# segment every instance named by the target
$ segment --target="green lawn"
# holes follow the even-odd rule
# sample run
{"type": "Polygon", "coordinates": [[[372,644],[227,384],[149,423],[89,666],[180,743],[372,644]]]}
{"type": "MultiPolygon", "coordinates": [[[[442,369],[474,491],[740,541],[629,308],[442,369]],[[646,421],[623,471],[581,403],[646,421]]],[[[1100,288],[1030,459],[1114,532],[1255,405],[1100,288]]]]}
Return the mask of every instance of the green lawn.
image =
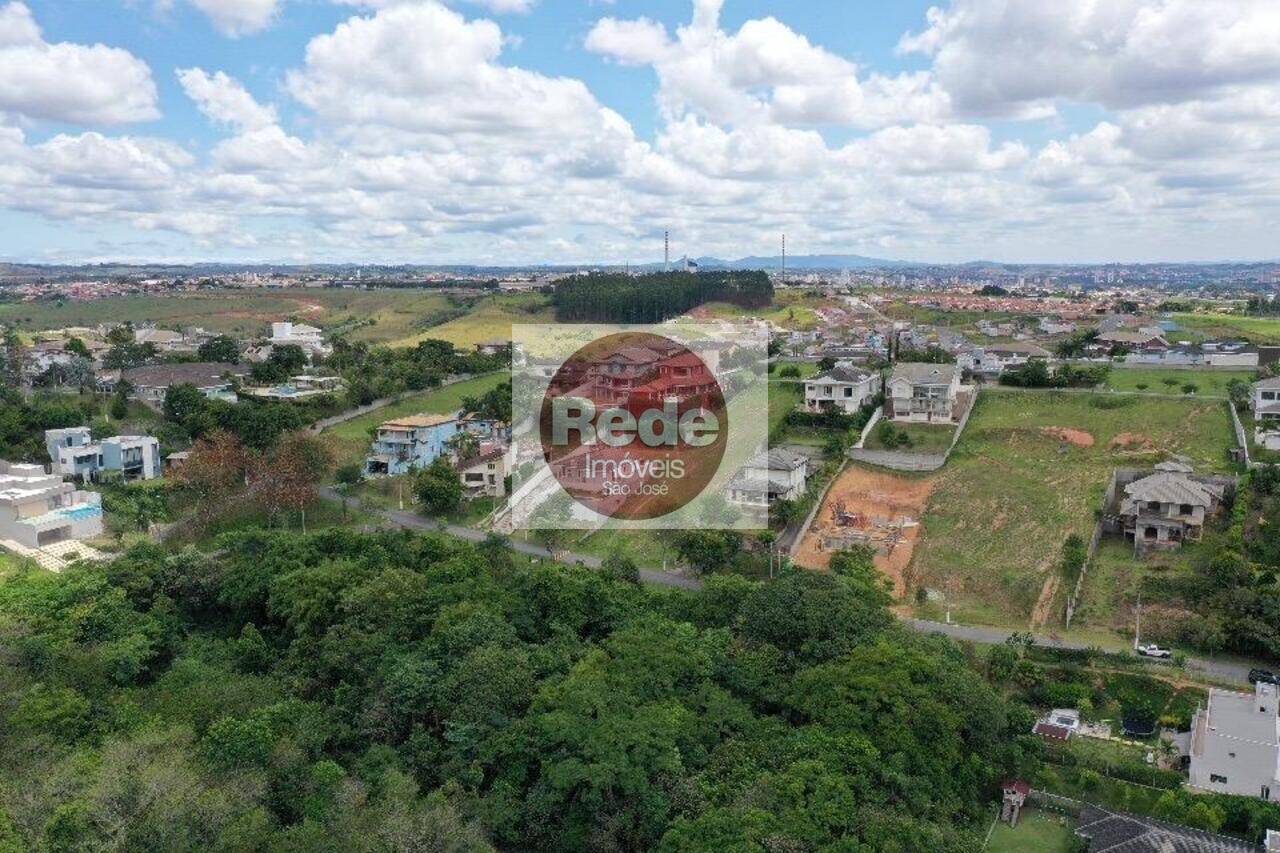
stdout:
{"type": "Polygon", "coordinates": [[[1190,545],[1176,551],[1154,554],[1142,560],[1134,558],[1132,545],[1108,536],[1102,540],[1094,561],[1090,565],[1076,617],[1077,622],[1131,632],[1132,607],[1143,577],[1171,576],[1190,572],[1192,562],[1198,552],[1198,546],[1190,545]]]}
{"type": "Polygon", "coordinates": [[[500,372],[471,379],[439,389],[409,396],[386,407],[335,426],[325,432],[334,442],[339,465],[363,459],[368,451],[371,440],[369,430],[388,420],[421,413],[444,414],[457,410],[461,405],[463,398],[478,396],[507,380],[507,374],[500,372]]]}
{"type": "Polygon", "coordinates": [[[804,393],[802,385],[794,382],[781,382],[773,381],[768,384],[768,423],[770,435],[782,425],[787,415],[802,403],[804,393]]]}
{"type": "Polygon", "coordinates": [[[723,302],[708,303],[690,312],[696,318],[740,319],[750,317],[758,317],[790,330],[805,331],[817,328],[819,324],[819,317],[815,309],[842,305],[838,301],[826,298],[818,291],[788,290],[776,292],[773,305],[764,309],[746,308],[723,302]]]}
{"type": "MultiPolygon", "coordinates": [[[[1064,538],[1071,532],[1089,538],[1103,492],[1116,467],[1146,467],[1175,453],[1186,455],[1200,471],[1230,471],[1226,452],[1235,443],[1224,402],[1043,392],[1031,393],[984,391],[948,464],[934,479],[936,485],[923,521],[924,533],[907,574],[910,587],[922,585],[943,591],[955,615],[961,619],[1025,629],[1050,574],[1056,571],[1064,538]],[[1055,427],[1083,430],[1095,440],[1091,447],[1075,446],[1041,430],[1055,427]]],[[[1060,621],[1065,590],[1057,591],[1053,617],[1060,621]]]]}
{"type": "Polygon", "coordinates": [[[1251,382],[1254,370],[1225,370],[1191,369],[1187,370],[1152,368],[1113,368],[1108,375],[1106,388],[1119,391],[1141,391],[1149,393],[1166,393],[1181,394],[1183,384],[1190,383],[1198,385],[1197,394],[1226,397],[1228,384],[1233,378],[1251,382]]]}
{"type": "Polygon", "coordinates": [[[892,449],[908,453],[935,454],[945,452],[953,440],[956,427],[948,425],[888,422],[892,424],[898,434],[904,434],[911,440],[908,445],[889,448],[882,441],[879,425],[870,432],[864,445],[866,449],[879,450],[892,449]]]}
{"type": "Polygon", "coordinates": [[[1183,329],[1208,337],[1219,338],[1243,338],[1258,344],[1280,344],[1280,318],[1253,317],[1230,314],[1208,314],[1176,314],[1172,316],[1183,329]]]}
{"type": "Polygon", "coordinates": [[[1074,835],[1069,819],[1062,815],[1027,807],[1022,810],[1017,827],[1013,828],[1002,822],[998,823],[992,833],[985,849],[986,853],[1068,853],[1075,849],[1073,845],[1074,835]]]}
{"type": "Polygon", "coordinates": [[[770,379],[806,379],[816,375],[821,371],[818,364],[814,362],[792,361],[783,361],[779,360],[776,364],[774,371],[768,375],[770,379]],[[789,367],[794,367],[798,369],[799,373],[799,377],[785,377],[782,375],[783,369],[789,367]]]}

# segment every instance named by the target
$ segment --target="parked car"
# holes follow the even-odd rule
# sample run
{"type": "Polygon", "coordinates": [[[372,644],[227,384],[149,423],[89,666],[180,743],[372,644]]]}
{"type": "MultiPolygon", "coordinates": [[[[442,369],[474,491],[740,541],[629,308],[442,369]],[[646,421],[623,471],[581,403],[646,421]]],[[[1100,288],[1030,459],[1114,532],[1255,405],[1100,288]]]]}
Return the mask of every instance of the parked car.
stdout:
{"type": "Polygon", "coordinates": [[[1167,659],[1172,657],[1172,650],[1161,647],[1153,643],[1151,644],[1137,646],[1136,651],[1138,655],[1155,658],[1167,659]]]}
{"type": "Polygon", "coordinates": [[[1280,683],[1276,675],[1269,671],[1258,668],[1254,668],[1249,671],[1248,680],[1250,684],[1265,683],[1275,684],[1280,683]]]}

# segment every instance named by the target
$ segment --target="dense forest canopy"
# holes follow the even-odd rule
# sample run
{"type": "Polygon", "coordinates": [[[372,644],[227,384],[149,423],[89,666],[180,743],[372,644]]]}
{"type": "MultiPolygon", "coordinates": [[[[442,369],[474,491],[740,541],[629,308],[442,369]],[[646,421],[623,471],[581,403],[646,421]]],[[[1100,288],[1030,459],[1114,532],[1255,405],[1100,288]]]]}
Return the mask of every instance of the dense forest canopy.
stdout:
{"type": "Polygon", "coordinates": [[[990,687],[949,640],[908,635],[891,619],[881,581],[866,561],[850,560],[840,574],[790,572],[769,585],[718,575],[700,592],[658,592],[585,568],[519,563],[499,544],[337,530],[311,535],[255,531],[225,537],[214,555],[140,545],[105,567],[20,572],[0,584],[0,814],[0,850],[410,850],[939,851],[977,851],[1001,778],[1031,771],[1041,747],[1029,734],[1031,714],[990,687]]]}
{"type": "Polygon", "coordinates": [[[709,302],[726,302],[746,308],[763,308],[772,304],[773,284],[764,271],[695,273],[670,272],[633,276],[619,273],[576,276],[558,281],[553,297],[557,321],[565,322],[657,323],[709,302]]]}

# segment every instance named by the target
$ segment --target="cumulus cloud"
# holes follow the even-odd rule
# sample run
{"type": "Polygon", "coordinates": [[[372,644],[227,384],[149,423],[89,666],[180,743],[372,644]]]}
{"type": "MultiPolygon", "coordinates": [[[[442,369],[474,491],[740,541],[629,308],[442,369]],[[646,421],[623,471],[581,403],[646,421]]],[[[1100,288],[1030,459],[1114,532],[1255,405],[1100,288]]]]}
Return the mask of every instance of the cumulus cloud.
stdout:
{"type": "Polygon", "coordinates": [[[947,99],[926,74],[912,73],[896,75],[864,74],[856,64],[815,44],[774,17],[746,21],[735,34],[722,30],[719,20],[721,0],[696,0],[691,23],[678,29],[673,40],[661,25],[647,19],[623,20],[604,18],[593,27],[585,40],[586,49],[623,63],[651,65],[659,75],[659,99],[667,115],[673,119],[689,113],[719,124],[776,123],[794,126],[842,125],[870,129],[905,121],[932,121],[947,113],[947,99]]]}
{"type": "Polygon", "coordinates": [[[220,71],[212,75],[199,68],[178,69],[177,76],[185,92],[196,104],[203,114],[219,123],[245,130],[255,130],[276,124],[276,114],[274,108],[261,106],[241,84],[220,71]]]}
{"type": "MultiPolygon", "coordinates": [[[[176,79],[219,136],[198,158],[173,141],[74,132],[28,141],[26,124],[0,125],[0,197],[8,208],[88,227],[102,222],[173,234],[210,254],[245,245],[267,257],[525,261],[647,260],[659,255],[663,230],[671,229],[678,252],[725,254],[772,250],[780,230],[802,251],[862,251],[956,259],[995,255],[1015,259],[1186,253],[1197,229],[1213,228],[1219,255],[1234,254],[1264,233],[1280,198],[1280,81],[1271,78],[1265,53],[1227,38],[1242,23],[1265,24],[1248,1],[1204,31],[1201,45],[1185,30],[1203,25],[1200,17],[1168,17],[1183,0],[1076,5],[1063,27],[1024,4],[956,0],[902,43],[932,65],[903,73],[880,73],[828,50],[774,17],[752,20],[729,32],[720,24],[720,0],[694,0],[689,22],[673,29],[652,20],[604,18],[591,28],[584,47],[609,62],[655,69],[657,127],[645,138],[579,80],[522,67],[498,21],[474,18],[481,6],[418,0],[355,0],[348,19],[313,37],[273,94],[288,111],[254,97],[241,82],[215,68],[180,68],[176,79]],[[975,114],[1049,115],[1063,99],[1090,103],[1101,115],[1091,128],[1064,118],[1035,127],[1034,143],[1018,139],[1021,126],[984,124],[975,114]],[[1105,74],[1089,55],[1119,56],[1159,41],[1163,83],[1140,88],[1125,82],[1120,60],[1105,74]],[[987,78],[965,77],[951,58],[963,43],[992,57],[987,78]],[[1050,86],[1056,72],[1035,68],[1071,51],[1087,55],[1083,65],[1050,86]]],[[[29,13],[10,3],[0,33],[0,52],[45,44],[29,13]]]]}
{"type": "Polygon", "coordinates": [[[1280,5],[1272,0],[1111,0],[1094,3],[1012,3],[1001,0],[953,0],[947,8],[931,8],[926,29],[902,37],[899,50],[932,57],[934,74],[958,110],[975,115],[1037,117],[1052,112],[1058,100],[1093,103],[1112,108],[1181,102],[1211,94],[1226,86],[1280,78],[1280,5]]]}
{"type": "Polygon", "coordinates": [[[7,112],[33,119],[89,125],[113,125],[151,120],[158,117],[157,93],[148,65],[127,51],[99,44],[90,46],[68,43],[50,43],[45,40],[29,8],[16,0],[0,6],[0,113],[7,112]]]}
{"type": "Polygon", "coordinates": [[[228,37],[236,38],[261,32],[273,25],[281,10],[284,0],[189,0],[193,5],[206,15],[217,30],[228,37]]]}

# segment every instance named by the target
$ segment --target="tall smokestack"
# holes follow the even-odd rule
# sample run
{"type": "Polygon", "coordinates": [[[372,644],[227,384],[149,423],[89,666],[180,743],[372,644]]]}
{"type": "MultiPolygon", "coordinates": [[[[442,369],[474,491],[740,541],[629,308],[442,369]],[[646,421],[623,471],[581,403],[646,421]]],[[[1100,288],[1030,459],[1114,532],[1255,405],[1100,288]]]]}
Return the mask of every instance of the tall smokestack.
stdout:
{"type": "Polygon", "coordinates": [[[781,246],[782,250],[782,277],[785,281],[786,269],[786,236],[784,232],[782,236],[781,246]]]}
{"type": "Polygon", "coordinates": [[[670,260],[669,237],[669,231],[664,231],[664,271],[670,271],[670,260]]]}

